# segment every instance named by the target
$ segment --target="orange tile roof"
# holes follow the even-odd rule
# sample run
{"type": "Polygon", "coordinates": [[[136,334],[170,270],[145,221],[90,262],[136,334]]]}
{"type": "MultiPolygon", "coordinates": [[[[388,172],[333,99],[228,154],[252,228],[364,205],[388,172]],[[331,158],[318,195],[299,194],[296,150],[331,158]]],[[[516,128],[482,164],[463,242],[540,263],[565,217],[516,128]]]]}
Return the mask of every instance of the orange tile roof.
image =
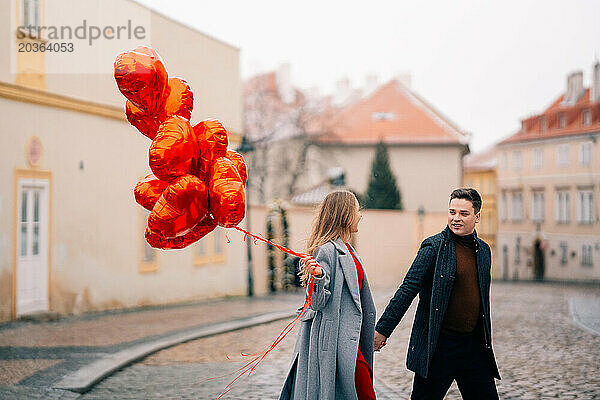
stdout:
{"type": "Polygon", "coordinates": [[[392,80],[379,88],[369,97],[354,102],[340,109],[331,109],[324,113],[319,124],[321,133],[318,140],[323,143],[370,144],[383,140],[390,144],[468,144],[468,137],[452,123],[431,106],[396,80],[392,80]]]}
{"type": "Polygon", "coordinates": [[[600,101],[590,102],[590,90],[586,89],[575,104],[571,105],[561,104],[565,96],[564,93],[556,99],[552,104],[541,113],[527,118],[522,119],[522,129],[499,143],[504,144],[576,135],[600,131],[600,101]],[[585,110],[589,110],[590,114],[590,125],[584,126],[583,122],[583,114],[585,110]],[[565,123],[564,127],[560,127],[560,117],[564,115],[565,123]]]}

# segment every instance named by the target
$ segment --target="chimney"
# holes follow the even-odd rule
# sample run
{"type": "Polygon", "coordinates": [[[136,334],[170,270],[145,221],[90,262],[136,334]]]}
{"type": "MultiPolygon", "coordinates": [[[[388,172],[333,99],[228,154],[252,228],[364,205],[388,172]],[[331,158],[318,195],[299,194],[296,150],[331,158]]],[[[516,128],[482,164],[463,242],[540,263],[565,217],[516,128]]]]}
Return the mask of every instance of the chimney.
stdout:
{"type": "Polygon", "coordinates": [[[590,102],[600,101],[600,61],[596,61],[593,67],[591,85],[590,102]]]}
{"type": "Polygon", "coordinates": [[[565,96],[562,102],[563,105],[574,105],[578,100],[584,91],[583,84],[583,71],[577,71],[570,74],[567,79],[567,87],[566,91],[565,96]]]}
{"type": "Polygon", "coordinates": [[[293,104],[296,100],[296,92],[294,88],[291,84],[291,67],[289,63],[282,63],[276,73],[276,80],[277,88],[279,96],[283,102],[287,104],[293,104]]]}
{"type": "Polygon", "coordinates": [[[378,80],[377,76],[373,74],[370,74],[365,77],[364,89],[362,93],[363,97],[367,97],[371,95],[377,89],[378,85],[378,80]]]}
{"type": "Polygon", "coordinates": [[[334,106],[343,106],[350,97],[351,94],[350,81],[348,77],[341,79],[336,82],[336,88],[335,92],[333,96],[332,102],[334,106]]]}

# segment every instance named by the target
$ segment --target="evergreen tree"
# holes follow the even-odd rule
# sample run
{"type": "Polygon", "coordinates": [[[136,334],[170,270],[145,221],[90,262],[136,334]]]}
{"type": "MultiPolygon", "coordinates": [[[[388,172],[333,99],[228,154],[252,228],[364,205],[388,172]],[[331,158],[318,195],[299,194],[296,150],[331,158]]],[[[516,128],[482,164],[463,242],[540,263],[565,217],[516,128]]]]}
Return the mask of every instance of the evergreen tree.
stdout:
{"type": "Polygon", "coordinates": [[[365,208],[378,209],[402,209],[401,196],[396,184],[396,180],[391,170],[389,162],[389,157],[387,147],[382,140],[377,145],[374,159],[371,167],[371,171],[368,188],[364,198],[365,202],[365,208]]]}

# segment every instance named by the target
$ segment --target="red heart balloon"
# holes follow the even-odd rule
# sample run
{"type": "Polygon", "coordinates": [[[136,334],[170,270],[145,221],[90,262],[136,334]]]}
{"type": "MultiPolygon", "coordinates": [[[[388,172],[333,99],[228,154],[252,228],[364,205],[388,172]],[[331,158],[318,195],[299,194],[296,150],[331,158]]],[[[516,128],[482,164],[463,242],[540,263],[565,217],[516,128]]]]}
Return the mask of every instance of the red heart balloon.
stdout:
{"type": "Polygon", "coordinates": [[[242,180],[233,163],[227,158],[223,157],[219,157],[212,163],[210,174],[210,182],[209,187],[210,191],[210,210],[214,218],[218,225],[226,227],[232,227],[238,224],[243,220],[245,213],[245,196],[243,188],[242,180]]]}
{"type": "Polygon", "coordinates": [[[161,124],[149,150],[149,164],[152,171],[159,179],[170,182],[180,176],[190,173],[191,164],[193,159],[196,159],[199,152],[198,146],[194,139],[193,130],[188,120],[176,115],[174,115],[161,124]]]}
{"type": "Polygon", "coordinates": [[[208,215],[189,232],[184,235],[173,238],[166,238],[148,228],[146,230],[145,237],[150,246],[162,249],[180,249],[184,248],[200,239],[215,229],[217,225],[213,218],[209,215],[208,215]]]}
{"type": "Polygon", "coordinates": [[[166,238],[171,238],[184,235],[190,231],[204,218],[208,210],[208,191],[206,185],[199,179],[192,175],[185,175],[178,178],[164,190],[162,194],[154,206],[148,218],[148,226],[151,230],[166,238]]]}
{"type": "Polygon", "coordinates": [[[114,76],[119,89],[123,95],[133,103],[138,108],[150,114],[156,114],[159,110],[164,108],[164,104],[168,94],[168,75],[161,58],[153,49],[141,46],[131,51],[118,55],[114,64],[114,76]]]}
{"type": "Polygon", "coordinates": [[[160,180],[153,174],[149,174],[137,183],[134,189],[134,195],[136,202],[151,212],[163,192],[169,185],[167,182],[160,180]]]}

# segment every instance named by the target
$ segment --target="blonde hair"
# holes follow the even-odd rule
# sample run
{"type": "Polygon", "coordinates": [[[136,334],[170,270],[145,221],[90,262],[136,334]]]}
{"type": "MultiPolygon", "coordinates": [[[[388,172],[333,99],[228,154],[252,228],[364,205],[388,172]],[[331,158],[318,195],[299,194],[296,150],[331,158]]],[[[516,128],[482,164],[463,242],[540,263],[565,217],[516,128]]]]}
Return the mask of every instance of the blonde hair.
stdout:
{"type": "MultiPolygon", "coordinates": [[[[319,206],[315,217],[313,221],[312,231],[307,243],[306,253],[313,255],[316,249],[326,243],[341,238],[345,241],[349,241],[352,234],[351,228],[356,218],[356,213],[358,201],[353,193],[348,191],[336,191],[328,194],[319,206]]],[[[303,263],[300,272],[301,281],[303,285],[307,284],[310,275],[303,263]]]]}

